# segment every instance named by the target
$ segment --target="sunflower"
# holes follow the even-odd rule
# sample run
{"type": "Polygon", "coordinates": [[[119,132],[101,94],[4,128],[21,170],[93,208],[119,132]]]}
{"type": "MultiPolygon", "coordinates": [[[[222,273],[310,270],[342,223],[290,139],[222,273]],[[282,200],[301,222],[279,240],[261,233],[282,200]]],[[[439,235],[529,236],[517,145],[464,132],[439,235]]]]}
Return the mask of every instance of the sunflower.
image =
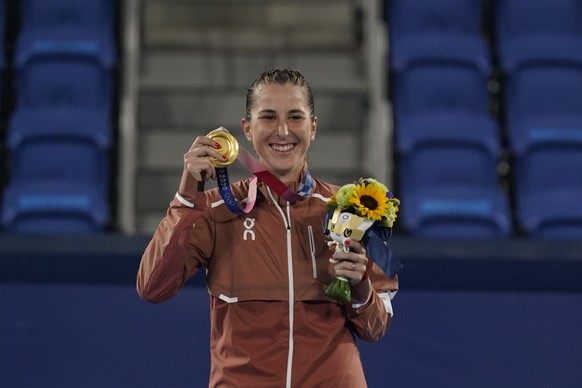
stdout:
{"type": "Polygon", "coordinates": [[[397,217],[396,213],[398,213],[400,202],[389,190],[384,184],[372,178],[361,178],[357,181],[340,187],[338,191],[331,196],[327,204],[328,211],[332,213],[338,208],[342,211],[350,212],[362,217],[375,221],[379,221],[385,226],[391,228],[397,217]]]}
{"type": "Polygon", "coordinates": [[[379,182],[368,180],[361,180],[356,186],[349,200],[350,203],[354,205],[361,216],[372,220],[379,221],[386,215],[389,209],[389,203],[386,191],[379,182]]]}

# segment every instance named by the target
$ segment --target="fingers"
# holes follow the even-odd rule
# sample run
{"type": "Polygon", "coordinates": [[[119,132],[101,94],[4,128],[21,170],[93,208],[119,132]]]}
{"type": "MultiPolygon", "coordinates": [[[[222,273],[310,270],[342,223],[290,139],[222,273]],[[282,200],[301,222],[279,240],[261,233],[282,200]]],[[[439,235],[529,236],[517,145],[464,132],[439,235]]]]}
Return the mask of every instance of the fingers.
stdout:
{"type": "Polygon", "coordinates": [[[363,278],[366,272],[368,260],[366,256],[366,251],[364,247],[360,242],[349,240],[349,244],[343,243],[351,248],[348,252],[341,250],[336,250],[330,261],[333,265],[334,276],[342,276],[349,279],[352,285],[358,284],[363,278]]]}
{"type": "MultiPolygon", "coordinates": [[[[358,241],[349,239],[343,242],[343,243],[345,247],[350,248],[346,251],[350,251],[360,253],[365,253],[365,249],[362,243],[358,241]]],[[[332,240],[327,243],[331,251],[335,250],[337,243],[337,242],[332,240]]]]}
{"type": "Polygon", "coordinates": [[[208,137],[202,136],[198,136],[187,153],[184,156],[184,169],[188,171],[197,181],[205,181],[209,179],[216,179],[216,172],[211,160],[210,157],[220,160],[225,158],[218,152],[220,145],[208,137]]]}

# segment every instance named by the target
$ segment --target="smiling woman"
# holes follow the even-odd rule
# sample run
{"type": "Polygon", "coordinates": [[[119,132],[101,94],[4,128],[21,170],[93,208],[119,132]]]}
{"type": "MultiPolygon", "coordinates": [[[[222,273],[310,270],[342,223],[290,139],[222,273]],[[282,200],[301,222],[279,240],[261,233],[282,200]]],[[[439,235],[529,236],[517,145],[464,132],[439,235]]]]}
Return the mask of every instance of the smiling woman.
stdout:
{"type": "Polygon", "coordinates": [[[243,119],[242,124],[245,135],[252,143],[261,161],[269,170],[286,184],[296,181],[299,176],[305,162],[307,151],[316,134],[317,126],[317,117],[310,116],[304,89],[291,84],[268,84],[256,90],[250,118],[243,119]]]}
{"type": "Polygon", "coordinates": [[[280,78],[275,80],[272,73],[264,73],[249,89],[247,96],[247,111],[246,116],[242,121],[242,125],[246,138],[251,141],[261,161],[269,170],[286,184],[297,181],[306,159],[307,151],[317,132],[317,118],[314,114],[313,96],[310,87],[298,73],[291,71],[283,71],[280,78]]]}
{"type": "Polygon", "coordinates": [[[372,343],[385,334],[392,320],[391,298],[398,288],[398,278],[389,276],[368,256],[364,245],[356,240],[350,241],[350,250],[335,253],[336,264],[330,264],[331,253],[324,234],[323,221],[327,213],[326,203],[339,187],[312,177],[305,157],[317,132],[318,119],[315,114],[312,91],[302,74],[290,68],[262,73],[247,91],[246,116],[241,120],[242,130],[256,152],[262,171],[269,174],[269,181],[256,171],[254,177],[230,184],[229,202],[247,203],[244,213],[234,212],[221,195],[222,187],[204,191],[202,183],[221,174],[220,161],[225,158],[223,145],[211,136],[198,136],[184,157],[184,168],[178,190],[164,218],[159,225],[143,255],[137,278],[137,290],[142,298],[151,302],[161,302],[176,295],[188,280],[204,266],[210,295],[211,319],[211,368],[209,386],[249,387],[311,387],[316,386],[365,387],[366,383],[355,337],[372,343]],[[333,280],[335,272],[347,268],[352,299],[339,301],[326,295],[324,289],[333,280]],[[296,196],[279,195],[281,186],[296,196]]]}

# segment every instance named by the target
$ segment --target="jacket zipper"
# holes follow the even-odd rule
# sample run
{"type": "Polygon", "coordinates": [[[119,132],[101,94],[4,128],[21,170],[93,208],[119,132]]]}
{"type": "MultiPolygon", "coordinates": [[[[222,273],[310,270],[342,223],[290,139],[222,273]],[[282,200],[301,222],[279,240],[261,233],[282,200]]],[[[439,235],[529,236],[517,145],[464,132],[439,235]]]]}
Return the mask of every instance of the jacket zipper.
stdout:
{"type": "Polygon", "coordinates": [[[290,214],[290,206],[287,201],[286,209],[287,217],[273,196],[270,189],[268,187],[268,192],[273,202],[276,206],[283,220],[286,230],[287,253],[288,275],[288,281],[289,299],[288,303],[289,313],[289,324],[288,353],[286,376],[286,388],[291,388],[292,366],[293,361],[294,343],[294,279],[293,272],[292,249],[291,219],[290,214]]]}

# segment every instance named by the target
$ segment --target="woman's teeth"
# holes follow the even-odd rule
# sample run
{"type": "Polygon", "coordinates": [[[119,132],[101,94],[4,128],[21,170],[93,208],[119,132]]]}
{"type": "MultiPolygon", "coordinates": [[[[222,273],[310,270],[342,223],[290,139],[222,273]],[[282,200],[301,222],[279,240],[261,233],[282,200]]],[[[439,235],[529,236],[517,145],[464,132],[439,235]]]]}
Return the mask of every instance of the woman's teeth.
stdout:
{"type": "Polygon", "coordinates": [[[276,151],[281,152],[285,152],[290,150],[295,147],[291,144],[285,145],[279,145],[273,144],[271,147],[276,151]]]}

